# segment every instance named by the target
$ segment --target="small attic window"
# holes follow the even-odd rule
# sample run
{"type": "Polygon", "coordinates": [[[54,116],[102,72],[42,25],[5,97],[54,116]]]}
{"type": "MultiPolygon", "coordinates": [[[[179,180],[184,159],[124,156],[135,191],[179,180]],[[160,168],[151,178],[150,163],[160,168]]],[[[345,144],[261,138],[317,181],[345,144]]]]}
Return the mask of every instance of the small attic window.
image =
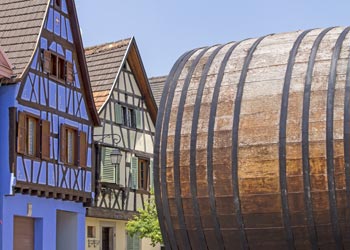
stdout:
{"type": "Polygon", "coordinates": [[[55,6],[58,8],[62,7],[61,6],[61,0],[54,0],[55,2],[55,6]]]}

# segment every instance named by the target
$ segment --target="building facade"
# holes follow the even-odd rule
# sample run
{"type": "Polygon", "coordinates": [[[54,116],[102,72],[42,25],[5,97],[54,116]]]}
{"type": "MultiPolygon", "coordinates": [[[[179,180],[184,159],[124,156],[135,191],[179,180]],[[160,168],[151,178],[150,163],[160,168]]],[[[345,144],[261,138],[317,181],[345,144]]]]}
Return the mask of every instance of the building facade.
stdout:
{"type": "Polygon", "coordinates": [[[86,244],[88,250],[99,249],[107,250],[116,249],[152,249],[147,240],[140,240],[136,237],[132,238],[126,234],[125,227],[126,221],[137,214],[137,209],[142,208],[150,196],[150,192],[153,187],[153,159],[154,127],[157,109],[139,53],[135,40],[131,38],[120,41],[87,48],[86,55],[93,92],[95,103],[103,126],[94,128],[94,135],[96,150],[96,194],[93,206],[87,209],[87,233],[86,244]],[[117,149],[121,151],[121,161],[119,165],[112,164],[110,156],[112,151],[117,149]]]}
{"type": "Polygon", "coordinates": [[[5,0],[0,2],[0,44],[3,50],[0,59],[0,86],[0,153],[0,223],[0,249],[76,249],[85,250],[85,205],[89,205],[93,199],[94,177],[94,166],[93,127],[99,125],[99,119],[94,105],[74,1],[70,0],[51,0],[15,1],[5,0]],[[3,74],[1,69],[10,70],[9,74],[3,74]]]}

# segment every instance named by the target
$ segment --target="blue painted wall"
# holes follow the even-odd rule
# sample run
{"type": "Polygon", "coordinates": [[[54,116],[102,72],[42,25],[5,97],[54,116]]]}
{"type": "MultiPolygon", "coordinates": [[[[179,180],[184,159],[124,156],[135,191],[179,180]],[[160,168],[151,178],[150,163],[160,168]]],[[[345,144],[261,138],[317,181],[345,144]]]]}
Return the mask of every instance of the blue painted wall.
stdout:
{"type": "MultiPolygon", "coordinates": [[[[15,106],[16,102],[16,97],[18,90],[19,83],[16,85],[6,85],[0,86],[0,148],[0,208],[0,242],[3,242],[3,239],[4,213],[3,209],[4,195],[10,193],[11,189],[10,183],[11,179],[10,171],[9,166],[9,136],[9,124],[8,119],[9,115],[8,110],[9,107],[15,106]]],[[[7,249],[5,248],[0,248],[1,249],[7,249]]],[[[6,232],[8,231],[6,228],[6,232]]]]}
{"type": "Polygon", "coordinates": [[[6,224],[6,229],[3,233],[3,238],[1,242],[2,248],[4,250],[12,249],[13,241],[13,220],[14,216],[27,216],[27,212],[28,204],[32,204],[32,213],[31,217],[35,219],[35,250],[51,250],[56,249],[56,212],[59,210],[76,213],[78,222],[77,233],[78,237],[76,250],[85,250],[85,209],[81,203],[69,202],[60,200],[40,198],[33,196],[16,194],[15,196],[8,196],[4,197],[4,205],[3,209],[5,216],[2,223],[6,224]]]}
{"type": "Polygon", "coordinates": [[[14,216],[27,216],[35,219],[35,250],[56,250],[56,224],[57,211],[63,211],[74,213],[77,219],[76,227],[77,235],[76,245],[74,249],[81,250],[85,249],[85,209],[82,202],[66,201],[59,199],[48,198],[18,194],[12,194],[10,166],[9,159],[9,107],[16,107],[18,111],[25,111],[38,116],[42,119],[50,121],[51,139],[50,152],[53,160],[49,161],[34,159],[23,154],[17,154],[17,160],[16,173],[17,183],[26,182],[30,185],[30,181],[23,177],[24,167],[28,173],[33,170],[33,176],[39,176],[37,185],[48,185],[52,187],[89,193],[91,192],[92,176],[91,170],[92,166],[92,122],[88,113],[86,101],[81,83],[80,71],[75,62],[77,58],[74,45],[70,21],[67,17],[68,13],[66,1],[62,0],[62,15],[54,8],[51,0],[48,16],[43,27],[54,35],[48,37],[39,37],[39,43],[29,67],[29,73],[23,76],[22,83],[0,86],[0,250],[8,250],[13,249],[14,216]],[[70,166],[66,175],[72,181],[73,185],[69,183],[62,187],[57,183],[62,183],[63,174],[61,168],[68,167],[59,159],[59,130],[61,123],[73,126],[79,131],[83,131],[87,134],[88,147],[86,168],[78,166],[70,166]],[[48,50],[59,55],[74,66],[74,80],[71,84],[74,88],[68,88],[63,81],[58,82],[50,76],[41,77],[42,67],[39,61],[41,57],[40,49],[48,50]],[[65,48],[59,43],[60,39],[64,39],[70,43],[69,48],[65,48]],[[46,166],[39,175],[37,171],[41,161],[46,166]],[[42,105],[42,108],[34,109],[32,104],[42,105]],[[44,90],[50,93],[47,101],[44,90]],[[30,164],[33,159],[33,169],[30,164]],[[74,185],[75,179],[79,185],[74,185]],[[48,178],[48,183],[46,183],[46,174],[48,178]],[[86,182],[82,181],[86,175],[86,182]],[[23,90],[19,87],[23,84],[23,90]],[[62,113],[58,116],[57,111],[62,113]],[[81,119],[77,121],[77,117],[81,119]]]}

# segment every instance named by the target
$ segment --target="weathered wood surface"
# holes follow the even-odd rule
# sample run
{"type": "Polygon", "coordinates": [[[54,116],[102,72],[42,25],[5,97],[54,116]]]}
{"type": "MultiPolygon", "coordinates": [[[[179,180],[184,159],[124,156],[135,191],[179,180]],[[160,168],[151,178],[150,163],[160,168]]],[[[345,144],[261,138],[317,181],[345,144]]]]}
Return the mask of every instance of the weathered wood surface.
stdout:
{"type": "Polygon", "coordinates": [[[160,221],[167,249],[350,249],[349,213],[350,209],[350,170],[350,148],[344,137],[348,138],[350,122],[344,121],[350,100],[345,101],[348,74],[350,34],[348,29],[337,27],[326,30],[319,29],[272,35],[260,39],[249,39],[241,42],[199,49],[188,54],[175,65],[167,80],[160,105],[157,123],[155,153],[155,190],[160,221]]]}

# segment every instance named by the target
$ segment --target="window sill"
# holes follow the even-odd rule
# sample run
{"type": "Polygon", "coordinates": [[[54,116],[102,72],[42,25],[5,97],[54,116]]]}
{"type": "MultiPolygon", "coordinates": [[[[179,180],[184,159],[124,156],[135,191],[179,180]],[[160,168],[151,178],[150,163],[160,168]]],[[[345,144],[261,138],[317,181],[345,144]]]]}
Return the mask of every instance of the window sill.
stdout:
{"type": "Polygon", "coordinates": [[[143,189],[139,189],[135,191],[137,192],[135,193],[141,194],[145,194],[149,195],[150,193],[151,192],[143,189]]]}
{"type": "Polygon", "coordinates": [[[21,153],[17,152],[18,155],[21,155],[32,160],[41,161],[45,159],[40,158],[42,157],[30,155],[25,153],[21,153]]]}

